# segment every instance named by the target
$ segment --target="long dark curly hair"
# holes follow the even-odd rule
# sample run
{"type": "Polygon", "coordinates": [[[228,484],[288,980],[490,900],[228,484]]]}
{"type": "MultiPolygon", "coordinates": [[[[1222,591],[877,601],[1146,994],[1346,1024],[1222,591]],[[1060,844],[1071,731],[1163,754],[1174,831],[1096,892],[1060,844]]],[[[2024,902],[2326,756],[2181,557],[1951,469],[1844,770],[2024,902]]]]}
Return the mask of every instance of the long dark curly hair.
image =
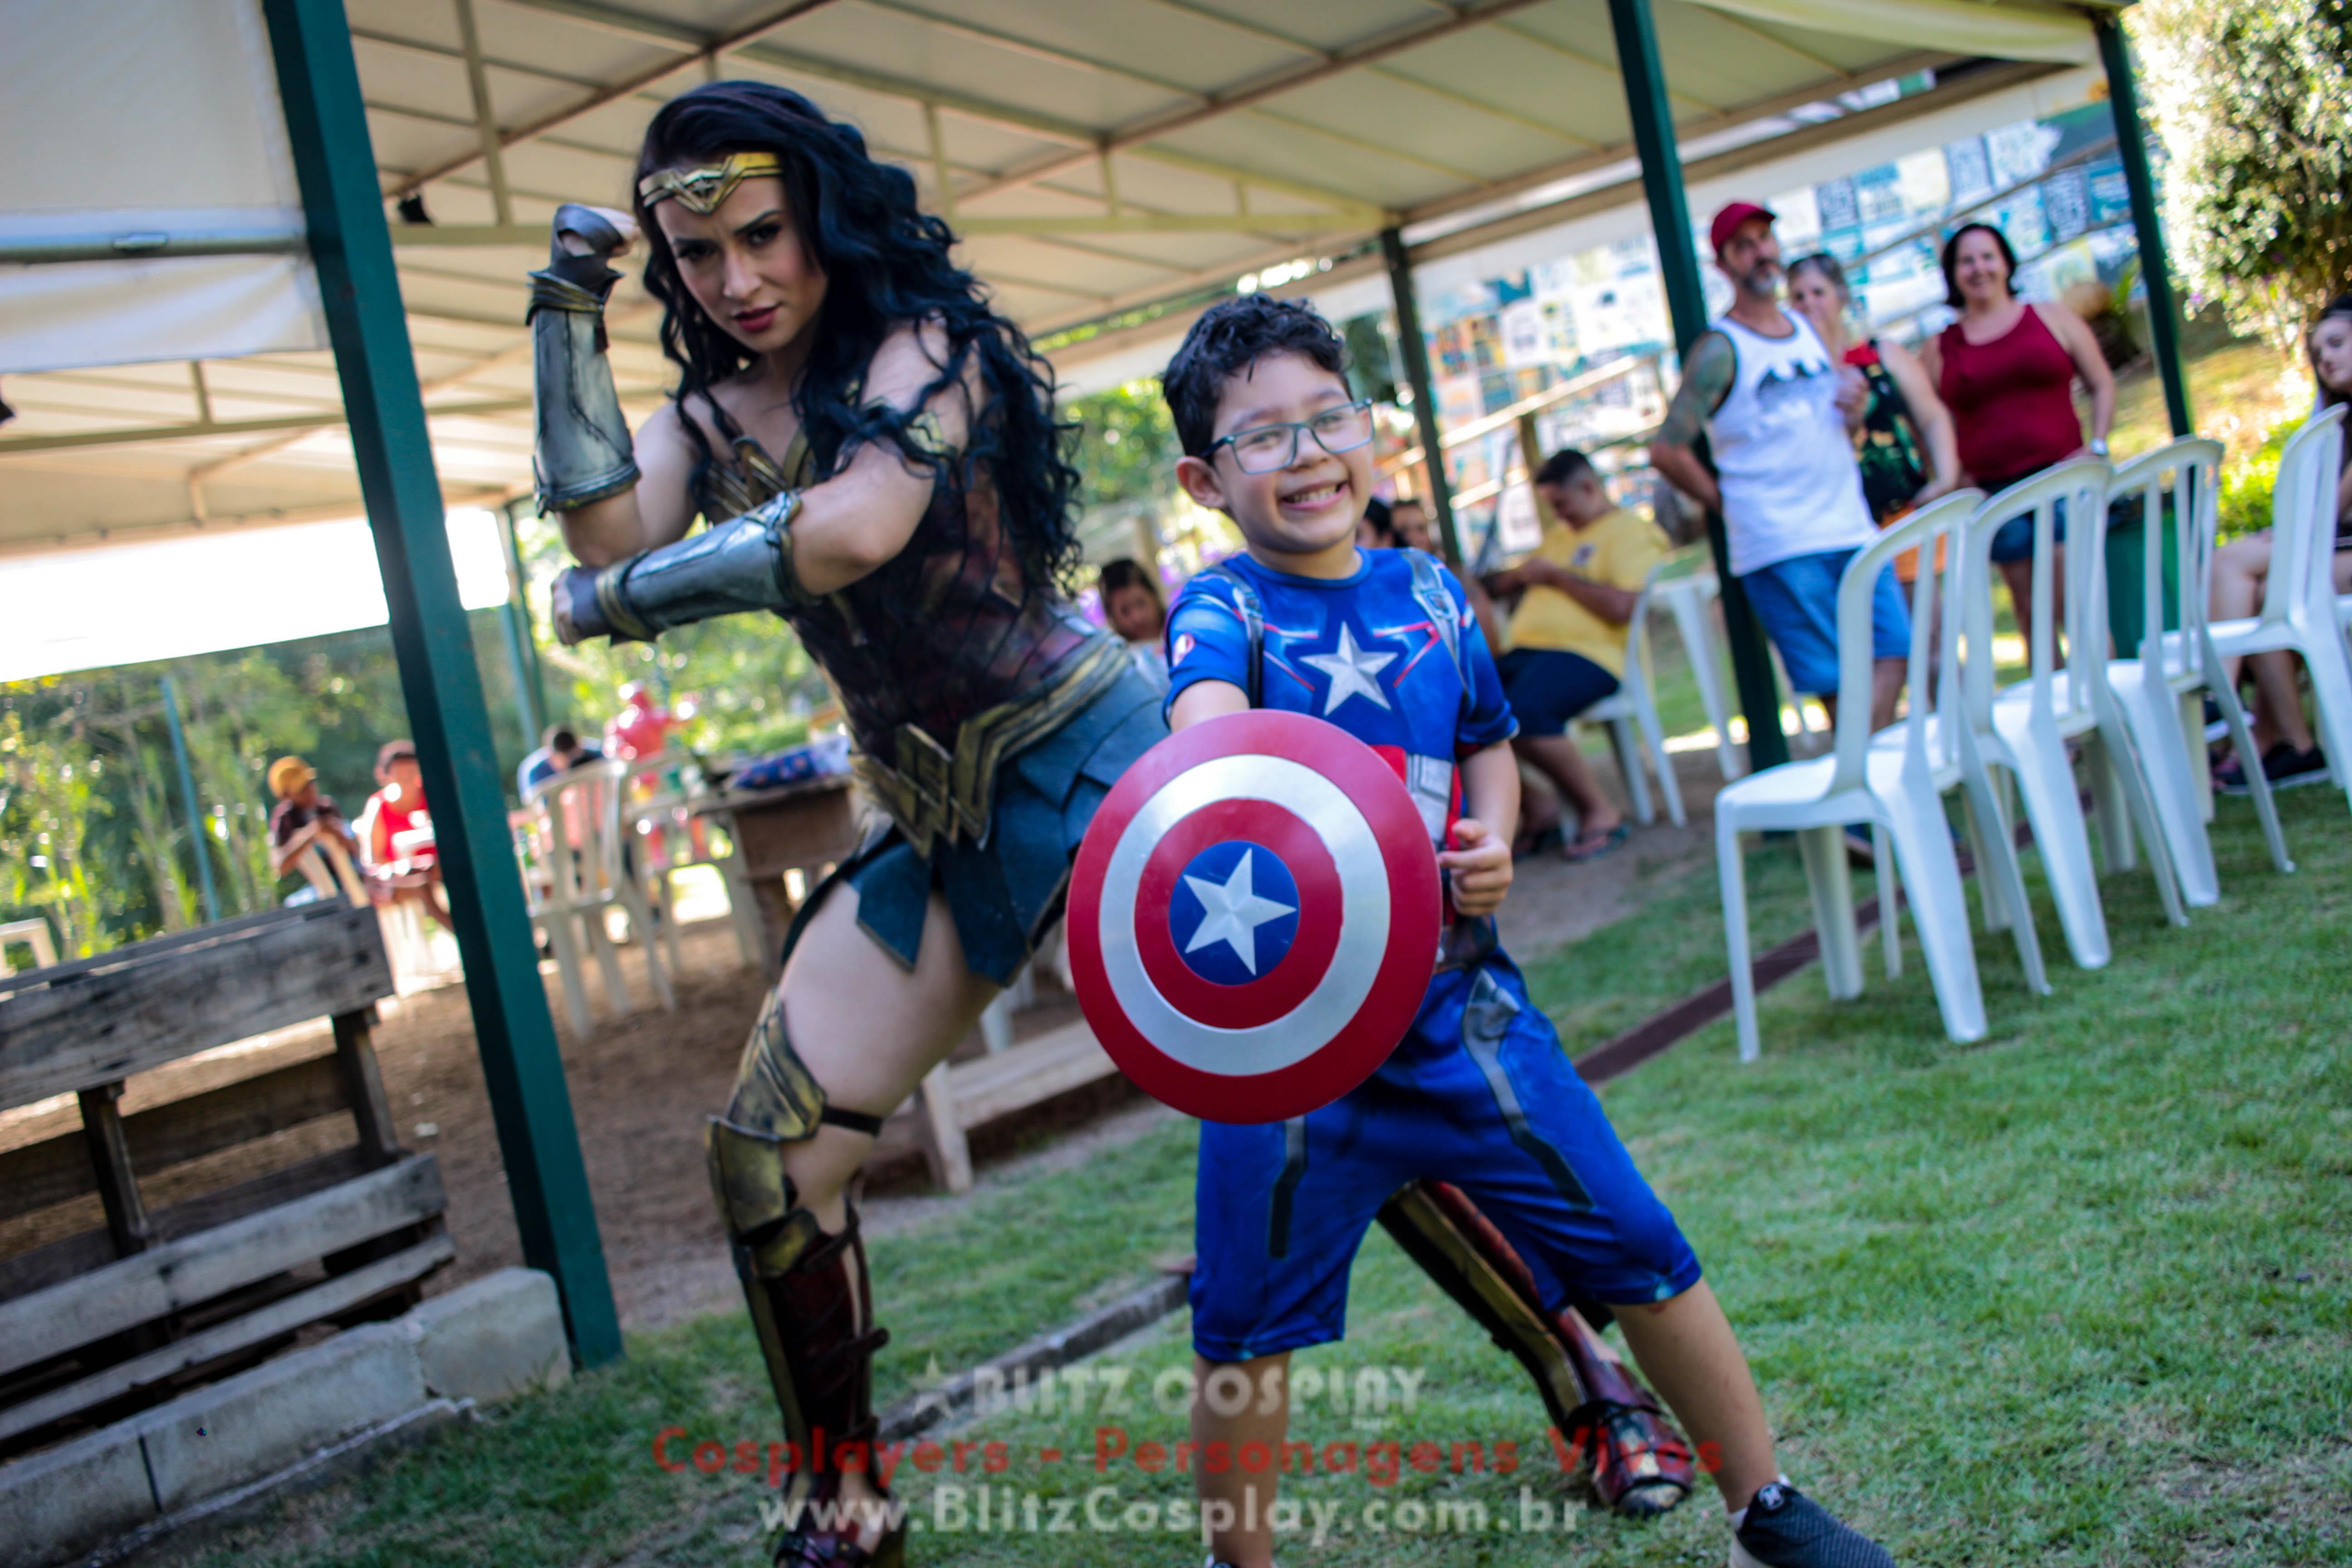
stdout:
{"type": "MultiPolygon", "coordinates": [[[[918,465],[940,469],[919,437],[908,436],[908,413],[865,402],[859,388],[869,363],[889,331],[901,322],[937,321],[950,342],[947,362],[923,390],[917,407],[963,378],[975,361],[984,393],[963,458],[943,470],[960,487],[984,467],[994,487],[1003,521],[1031,582],[1042,584],[1062,580],[1078,558],[1071,511],[1080,476],[1064,456],[1070,429],[1056,419],[1051,372],[1016,325],[993,310],[979,279],[950,259],[954,236],[945,222],[919,209],[915,180],[901,168],[874,160],[856,128],[830,120],[809,100],[784,89],[745,80],[700,85],[663,105],[647,129],[636,175],[717,162],[731,152],[766,152],[779,156],[793,226],[828,281],[812,346],[793,400],[820,479],[835,474],[868,442],[889,442],[918,465]]],[[[682,373],[675,396],[681,406],[697,395],[727,424],[709,390],[751,365],[756,356],[702,311],[685,285],[667,236],[639,198],[635,211],[648,248],[644,286],[663,305],[662,346],[682,373]]],[[[697,420],[681,421],[700,445],[697,420]]]]}

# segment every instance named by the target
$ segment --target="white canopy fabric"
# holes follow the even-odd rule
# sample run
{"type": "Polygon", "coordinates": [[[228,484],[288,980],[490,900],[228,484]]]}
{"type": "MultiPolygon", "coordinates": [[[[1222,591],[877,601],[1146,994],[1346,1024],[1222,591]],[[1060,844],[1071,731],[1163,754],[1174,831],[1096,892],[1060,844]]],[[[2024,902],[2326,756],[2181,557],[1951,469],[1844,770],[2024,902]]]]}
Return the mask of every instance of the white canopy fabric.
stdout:
{"type": "MultiPolygon", "coordinates": [[[[216,231],[299,232],[299,202],[258,0],[9,0],[5,26],[10,68],[0,99],[0,143],[12,151],[0,163],[0,239],[59,241],[216,231]]],[[[326,340],[311,269],[299,255],[157,258],[0,267],[0,373],[65,370],[169,360],[186,361],[322,347],[326,340]]]]}
{"type": "Polygon", "coordinates": [[[1707,0],[1714,9],[1759,20],[1817,31],[2000,58],[2081,65],[2094,62],[2096,51],[2081,11],[2064,5],[2031,4],[1991,4],[1985,0],[1707,0]]]}
{"type": "MultiPolygon", "coordinates": [[[[544,224],[562,200],[624,201],[643,128],[659,104],[707,79],[747,79],[792,88],[862,129],[877,155],[906,166],[1004,309],[1075,369],[1127,342],[1132,315],[1181,310],[1247,273],[1360,251],[1382,228],[1455,229],[1432,255],[1477,244],[1479,226],[1543,227],[1541,206],[1629,167],[1631,131],[1605,0],[346,0],[383,189],[431,219],[394,224],[402,287],[446,500],[491,505],[530,488],[530,393],[524,275],[544,260],[544,224]]],[[[331,356],[322,351],[307,266],[285,255],[0,268],[0,391],[20,416],[0,430],[0,552],[356,512],[358,496],[331,356]]],[[[294,191],[256,0],[11,0],[0,130],[17,156],[0,174],[0,239],[98,229],[170,206],[266,227],[292,221],[294,191]]],[[[2090,57],[2084,13],[2032,0],[1652,0],[1671,100],[1685,147],[1721,147],[1859,114],[1858,134],[1980,94],[1990,70],[2006,83],[2090,57]]],[[[618,289],[609,321],[624,408],[642,420],[670,384],[652,305],[632,278],[618,289]]]]}

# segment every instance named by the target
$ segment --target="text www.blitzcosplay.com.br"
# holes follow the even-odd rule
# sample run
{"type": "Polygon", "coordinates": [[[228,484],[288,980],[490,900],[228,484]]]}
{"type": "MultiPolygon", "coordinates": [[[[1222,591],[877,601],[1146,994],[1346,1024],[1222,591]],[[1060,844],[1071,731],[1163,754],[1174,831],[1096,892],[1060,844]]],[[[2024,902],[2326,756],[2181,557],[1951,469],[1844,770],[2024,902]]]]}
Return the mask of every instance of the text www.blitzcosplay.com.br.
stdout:
{"type": "MultiPolygon", "coordinates": [[[[1097,1486],[1079,1495],[1043,1494],[1001,1483],[947,1483],[916,1504],[894,1499],[803,1504],[805,1522],[821,1529],[887,1528],[904,1520],[910,1532],[951,1535],[1154,1534],[1196,1536],[1205,1546],[1222,1531],[1266,1527],[1278,1537],[1317,1546],[1347,1536],[1567,1532],[1576,1530],[1580,1511],[1572,1502],[1538,1496],[1533,1486],[1519,1487],[1516,1508],[1495,1509],[1478,1499],[1373,1498],[1353,1502],[1334,1499],[1278,1499],[1259,1514],[1254,1491],[1240,1504],[1222,1500],[1130,1498],[1116,1486],[1097,1486]]],[[[760,1504],[761,1526],[771,1534],[799,1521],[782,1500],[766,1497],[760,1504]]]]}

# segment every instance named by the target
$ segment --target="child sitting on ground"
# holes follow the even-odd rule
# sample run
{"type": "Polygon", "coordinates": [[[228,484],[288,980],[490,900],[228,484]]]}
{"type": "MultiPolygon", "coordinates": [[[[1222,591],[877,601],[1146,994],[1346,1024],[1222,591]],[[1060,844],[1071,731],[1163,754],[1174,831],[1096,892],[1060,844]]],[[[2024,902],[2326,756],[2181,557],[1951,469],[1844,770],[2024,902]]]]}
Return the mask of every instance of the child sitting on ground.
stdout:
{"type": "MultiPolygon", "coordinates": [[[[1196,322],[1164,377],[1182,451],[1177,475],[1192,498],[1234,519],[1248,553],[1189,583],[1169,619],[1171,728],[1260,705],[1319,716],[1400,759],[1409,784],[1439,781],[1433,826],[1457,919],[1412,1029],[1381,1068],[1353,1092],[1290,1125],[1202,1124],[1192,1301],[1197,1363],[1192,1425],[1197,1452],[1283,1451],[1289,1352],[1342,1339],[1349,1268],[1367,1228],[1391,1194],[1416,1180],[1451,1183],[1489,1216],[1531,1268],[1554,1310],[1576,1290],[1612,1305],[1633,1356],[1713,1468],[1733,1528],[1732,1568],[1893,1568],[1890,1555],[1785,1484],[1745,1357],[1673,1217],[1650,1190],[1496,939],[1492,916],[1509,889],[1518,791],[1511,710],[1460,584],[1419,551],[1359,551],[1356,530],[1374,482],[1370,412],[1344,381],[1342,341],[1311,308],[1255,293],[1221,303],[1196,322]],[[1204,1401],[1212,1377],[1236,1363],[1261,1398],[1204,1401]]],[[[1275,1469],[1196,1468],[1213,1566],[1271,1568],[1275,1469]]]]}

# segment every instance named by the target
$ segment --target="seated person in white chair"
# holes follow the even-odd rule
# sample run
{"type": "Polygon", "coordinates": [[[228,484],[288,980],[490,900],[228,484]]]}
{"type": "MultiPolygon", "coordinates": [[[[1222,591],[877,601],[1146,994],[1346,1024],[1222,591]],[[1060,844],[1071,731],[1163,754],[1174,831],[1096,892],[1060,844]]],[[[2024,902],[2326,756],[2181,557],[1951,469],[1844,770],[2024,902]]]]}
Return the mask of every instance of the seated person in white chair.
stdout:
{"type": "MultiPolygon", "coordinates": [[[[1486,578],[1486,587],[1498,601],[1517,597],[1509,620],[1510,650],[1498,666],[1511,707],[1520,721],[1514,751],[1552,784],[1565,807],[1576,815],[1578,832],[1561,849],[1571,862],[1595,858],[1622,845],[1629,832],[1622,816],[1599,785],[1569,729],[1577,716],[1618,690],[1624,670],[1626,629],[1649,572],[1670,552],[1666,536],[1645,518],[1615,505],[1586,455],[1570,448],[1552,455],[1535,474],[1535,489],[1548,515],[1540,542],[1526,562],[1486,578]]],[[[1559,836],[1558,816],[1552,821],[1530,823],[1530,843],[1559,836]]]]}
{"type": "MultiPolygon", "coordinates": [[[[2266,778],[2273,789],[2330,781],[2332,770],[2305,716],[2294,654],[2283,651],[2254,655],[2247,661],[2255,689],[2252,731],[2266,778]]],[[[2268,529],[2222,546],[2213,558],[2210,608],[2214,620],[2249,618],[2260,614],[2272,563],[2272,534],[2268,529]]],[[[2352,398],[2352,293],[2332,299],[2308,334],[2305,344],[2318,389],[2315,415],[2352,398]]],[[[2352,593],[2352,442],[2348,442],[2337,486],[2331,588],[2336,595],[2352,593]]],[[[2225,756],[2214,770],[2215,784],[2227,794],[2248,795],[2252,788],[2233,753],[2225,756]]]]}
{"type": "Polygon", "coordinates": [[[543,733],[541,746],[525,756],[518,770],[518,795],[527,800],[534,787],[584,763],[604,761],[604,753],[599,747],[580,738],[569,726],[551,725],[543,733]]]}
{"type": "Polygon", "coordinates": [[[273,873],[281,878],[301,869],[323,894],[328,886],[302,867],[302,857],[316,847],[334,884],[342,885],[354,877],[360,852],[357,838],[331,797],[317,791],[315,772],[299,757],[289,755],[273,762],[267,777],[278,800],[268,822],[269,858],[273,873]]]}
{"type": "Polygon", "coordinates": [[[386,742],[379,752],[374,775],[383,787],[371,796],[360,822],[368,866],[381,902],[414,902],[445,929],[456,932],[453,919],[443,897],[437,855],[429,840],[430,818],[415,744],[406,739],[386,742]],[[399,837],[422,830],[428,841],[402,846],[399,837]]]}

